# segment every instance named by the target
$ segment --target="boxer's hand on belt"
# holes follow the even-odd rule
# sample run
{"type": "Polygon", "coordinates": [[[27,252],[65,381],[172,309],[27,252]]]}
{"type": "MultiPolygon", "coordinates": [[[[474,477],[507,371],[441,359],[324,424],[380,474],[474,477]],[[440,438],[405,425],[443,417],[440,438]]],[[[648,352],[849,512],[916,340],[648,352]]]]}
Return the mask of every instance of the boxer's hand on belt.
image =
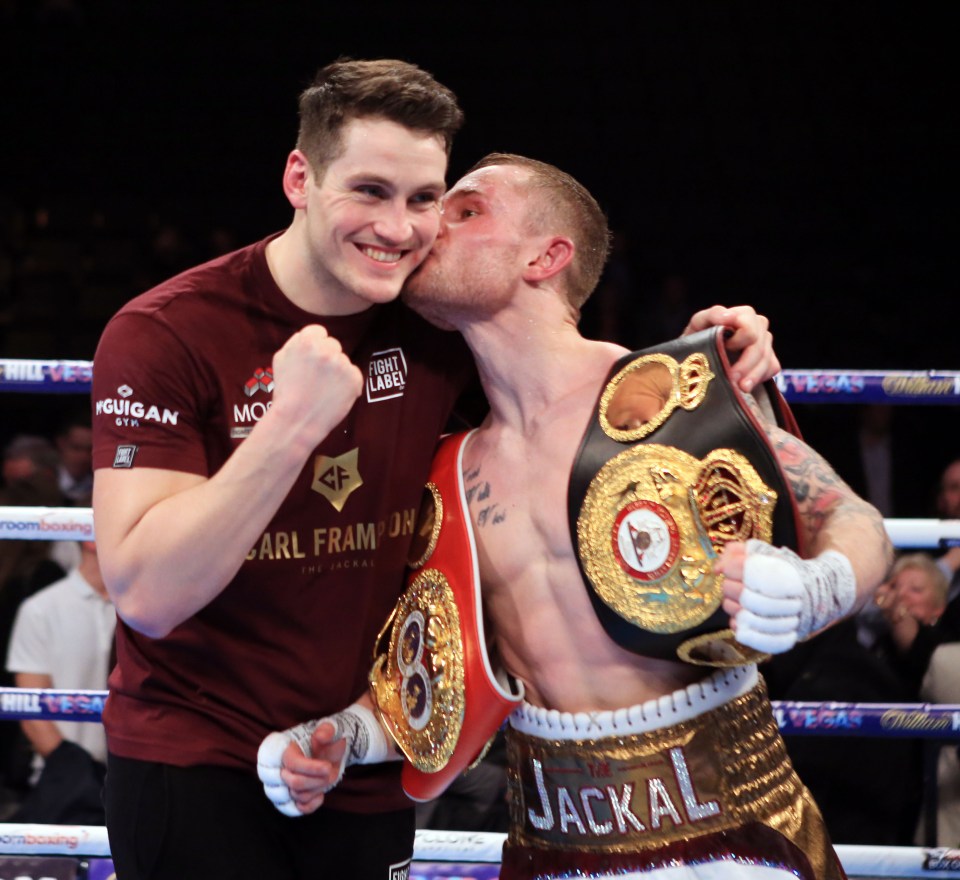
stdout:
{"type": "Polygon", "coordinates": [[[263,741],[258,752],[258,774],[267,796],[279,811],[290,817],[312,812],[322,805],[325,795],[338,784],[348,765],[386,761],[393,756],[387,738],[371,709],[359,704],[354,704],[339,713],[299,725],[284,731],[271,733],[263,741]]]}
{"type": "Polygon", "coordinates": [[[827,551],[812,559],[802,559],[787,548],[772,546],[756,539],[745,543],[727,545],[715,570],[725,575],[723,608],[729,616],[738,642],[759,651],[772,654],[783,653],[805,638],[848,614],[853,607],[856,597],[856,579],[848,558],[837,551],[827,551]]]}

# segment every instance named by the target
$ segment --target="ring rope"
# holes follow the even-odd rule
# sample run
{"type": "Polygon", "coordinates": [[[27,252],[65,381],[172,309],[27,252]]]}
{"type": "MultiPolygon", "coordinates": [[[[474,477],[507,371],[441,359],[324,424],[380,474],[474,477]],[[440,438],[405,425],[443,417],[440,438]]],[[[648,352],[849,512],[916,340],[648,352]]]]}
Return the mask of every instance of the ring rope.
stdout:
{"type": "MultiPolygon", "coordinates": [[[[92,509],[87,507],[0,506],[0,539],[41,540],[94,540],[94,527],[92,509]]],[[[905,519],[884,519],[886,530],[893,544],[899,548],[925,548],[960,546],[960,520],[938,519],[905,519]]]]}
{"type": "MultiPolygon", "coordinates": [[[[838,844],[834,847],[847,875],[851,877],[892,878],[956,878],[960,867],[960,851],[944,848],[892,847],[838,844]]],[[[61,855],[95,857],[110,857],[110,849],[106,828],[98,826],[70,826],[6,823],[0,825],[0,853],[19,855],[61,855]]],[[[415,837],[413,859],[420,862],[479,863],[499,864],[505,833],[418,830],[415,837]]]]}
{"type": "MultiPolygon", "coordinates": [[[[783,371],[774,378],[788,402],[819,403],[881,403],[935,405],[955,405],[960,399],[960,371],[790,369],[783,371]]],[[[31,393],[90,393],[93,371],[93,361],[42,359],[0,359],[0,391],[31,393]]]]}
{"type": "MultiPolygon", "coordinates": [[[[904,703],[869,703],[818,701],[771,701],[781,735],[808,735],[897,737],[960,740],[960,704],[904,703]]],[[[36,689],[7,687],[0,689],[0,720],[52,720],[86,722],[99,722],[107,698],[107,690],[36,689]]]]}

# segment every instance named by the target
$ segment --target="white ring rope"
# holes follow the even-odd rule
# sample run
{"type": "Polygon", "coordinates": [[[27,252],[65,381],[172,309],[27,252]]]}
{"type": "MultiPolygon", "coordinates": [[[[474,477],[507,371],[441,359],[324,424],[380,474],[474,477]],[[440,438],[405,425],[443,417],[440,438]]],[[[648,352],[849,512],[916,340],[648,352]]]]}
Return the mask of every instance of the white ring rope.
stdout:
{"type": "Polygon", "coordinates": [[[960,520],[902,518],[900,519],[884,519],[884,525],[893,545],[899,549],[912,548],[930,548],[960,545],[960,520]]]}
{"type": "MultiPolygon", "coordinates": [[[[864,846],[860,845],[836,845],[835,849],[848,876],[879,878],[956,878],[960,869],[960,851],[943,848],[864,846]]],[[[97,857],[110,857],[110,849],[106,829],[99,826],[69,826],[7,823],[0,825],[0,853],[20,855],[59,855],[97,857]]],[[[425,862],[474,863],[499,864],[505,835],[500,833],[417,830],[414,847],[414,860],[425,862]]]]}
{"type": "Polygon", "coordinates": [[[86,507],[0,506],[0,539],[37,540],[79,540],[90,541],[94,539],[94,525],[92,508],[86,507]]]}
{"type": "MultiPolygon", "coordinates": [[[[0,506],[0,539],[55,540],[94,540],[94,522],[91,508],[75,507],[0,506]]],[[[884,524],[892,543],[899,548],[930,548],[960,545],[960,520],[942,519],[885,519],[884,524]]]]}

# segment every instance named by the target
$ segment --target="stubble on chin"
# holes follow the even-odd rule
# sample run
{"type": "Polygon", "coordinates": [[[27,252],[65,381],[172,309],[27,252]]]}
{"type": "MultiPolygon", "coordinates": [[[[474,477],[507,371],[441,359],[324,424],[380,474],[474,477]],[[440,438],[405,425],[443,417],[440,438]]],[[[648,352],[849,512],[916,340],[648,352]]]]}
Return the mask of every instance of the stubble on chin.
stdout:
{"type": "Polygon", "coordinates": [[[429,273],[424,271],[424,264],[420,264],[406,279],[401,289],[400,297],[405,303],[418,310],[421,305],[429,302],[435,297],[435,293],[438,288],[436,280],[429,273]]]}
{"type": "Polygon", "coordinates": [[[438,293],[441,288],[441,282],[434,275],[421,272],[418,268],[407,280],[402,288],[400,297],[402,301],[420,316],[438,328],[446,330],[452,330],[457,329],[445,316],[442,298],[438,293]]]}

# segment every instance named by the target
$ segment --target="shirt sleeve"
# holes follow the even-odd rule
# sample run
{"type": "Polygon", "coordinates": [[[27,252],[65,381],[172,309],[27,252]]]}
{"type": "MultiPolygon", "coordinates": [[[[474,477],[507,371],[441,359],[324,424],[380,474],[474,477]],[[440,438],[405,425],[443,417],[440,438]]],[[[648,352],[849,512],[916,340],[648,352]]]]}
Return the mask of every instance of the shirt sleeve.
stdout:
{"type": "Polygon", "coordinates": [[[170,327],[148,315],[119,313],[107,326],[98,346],[94,359],[92,404],[94,440],[94,468],[117,468],[150,467],[209,475],[208,463],[201,429],[201,414],[206,407],[201,376],[202,370],[170,327]]]}

